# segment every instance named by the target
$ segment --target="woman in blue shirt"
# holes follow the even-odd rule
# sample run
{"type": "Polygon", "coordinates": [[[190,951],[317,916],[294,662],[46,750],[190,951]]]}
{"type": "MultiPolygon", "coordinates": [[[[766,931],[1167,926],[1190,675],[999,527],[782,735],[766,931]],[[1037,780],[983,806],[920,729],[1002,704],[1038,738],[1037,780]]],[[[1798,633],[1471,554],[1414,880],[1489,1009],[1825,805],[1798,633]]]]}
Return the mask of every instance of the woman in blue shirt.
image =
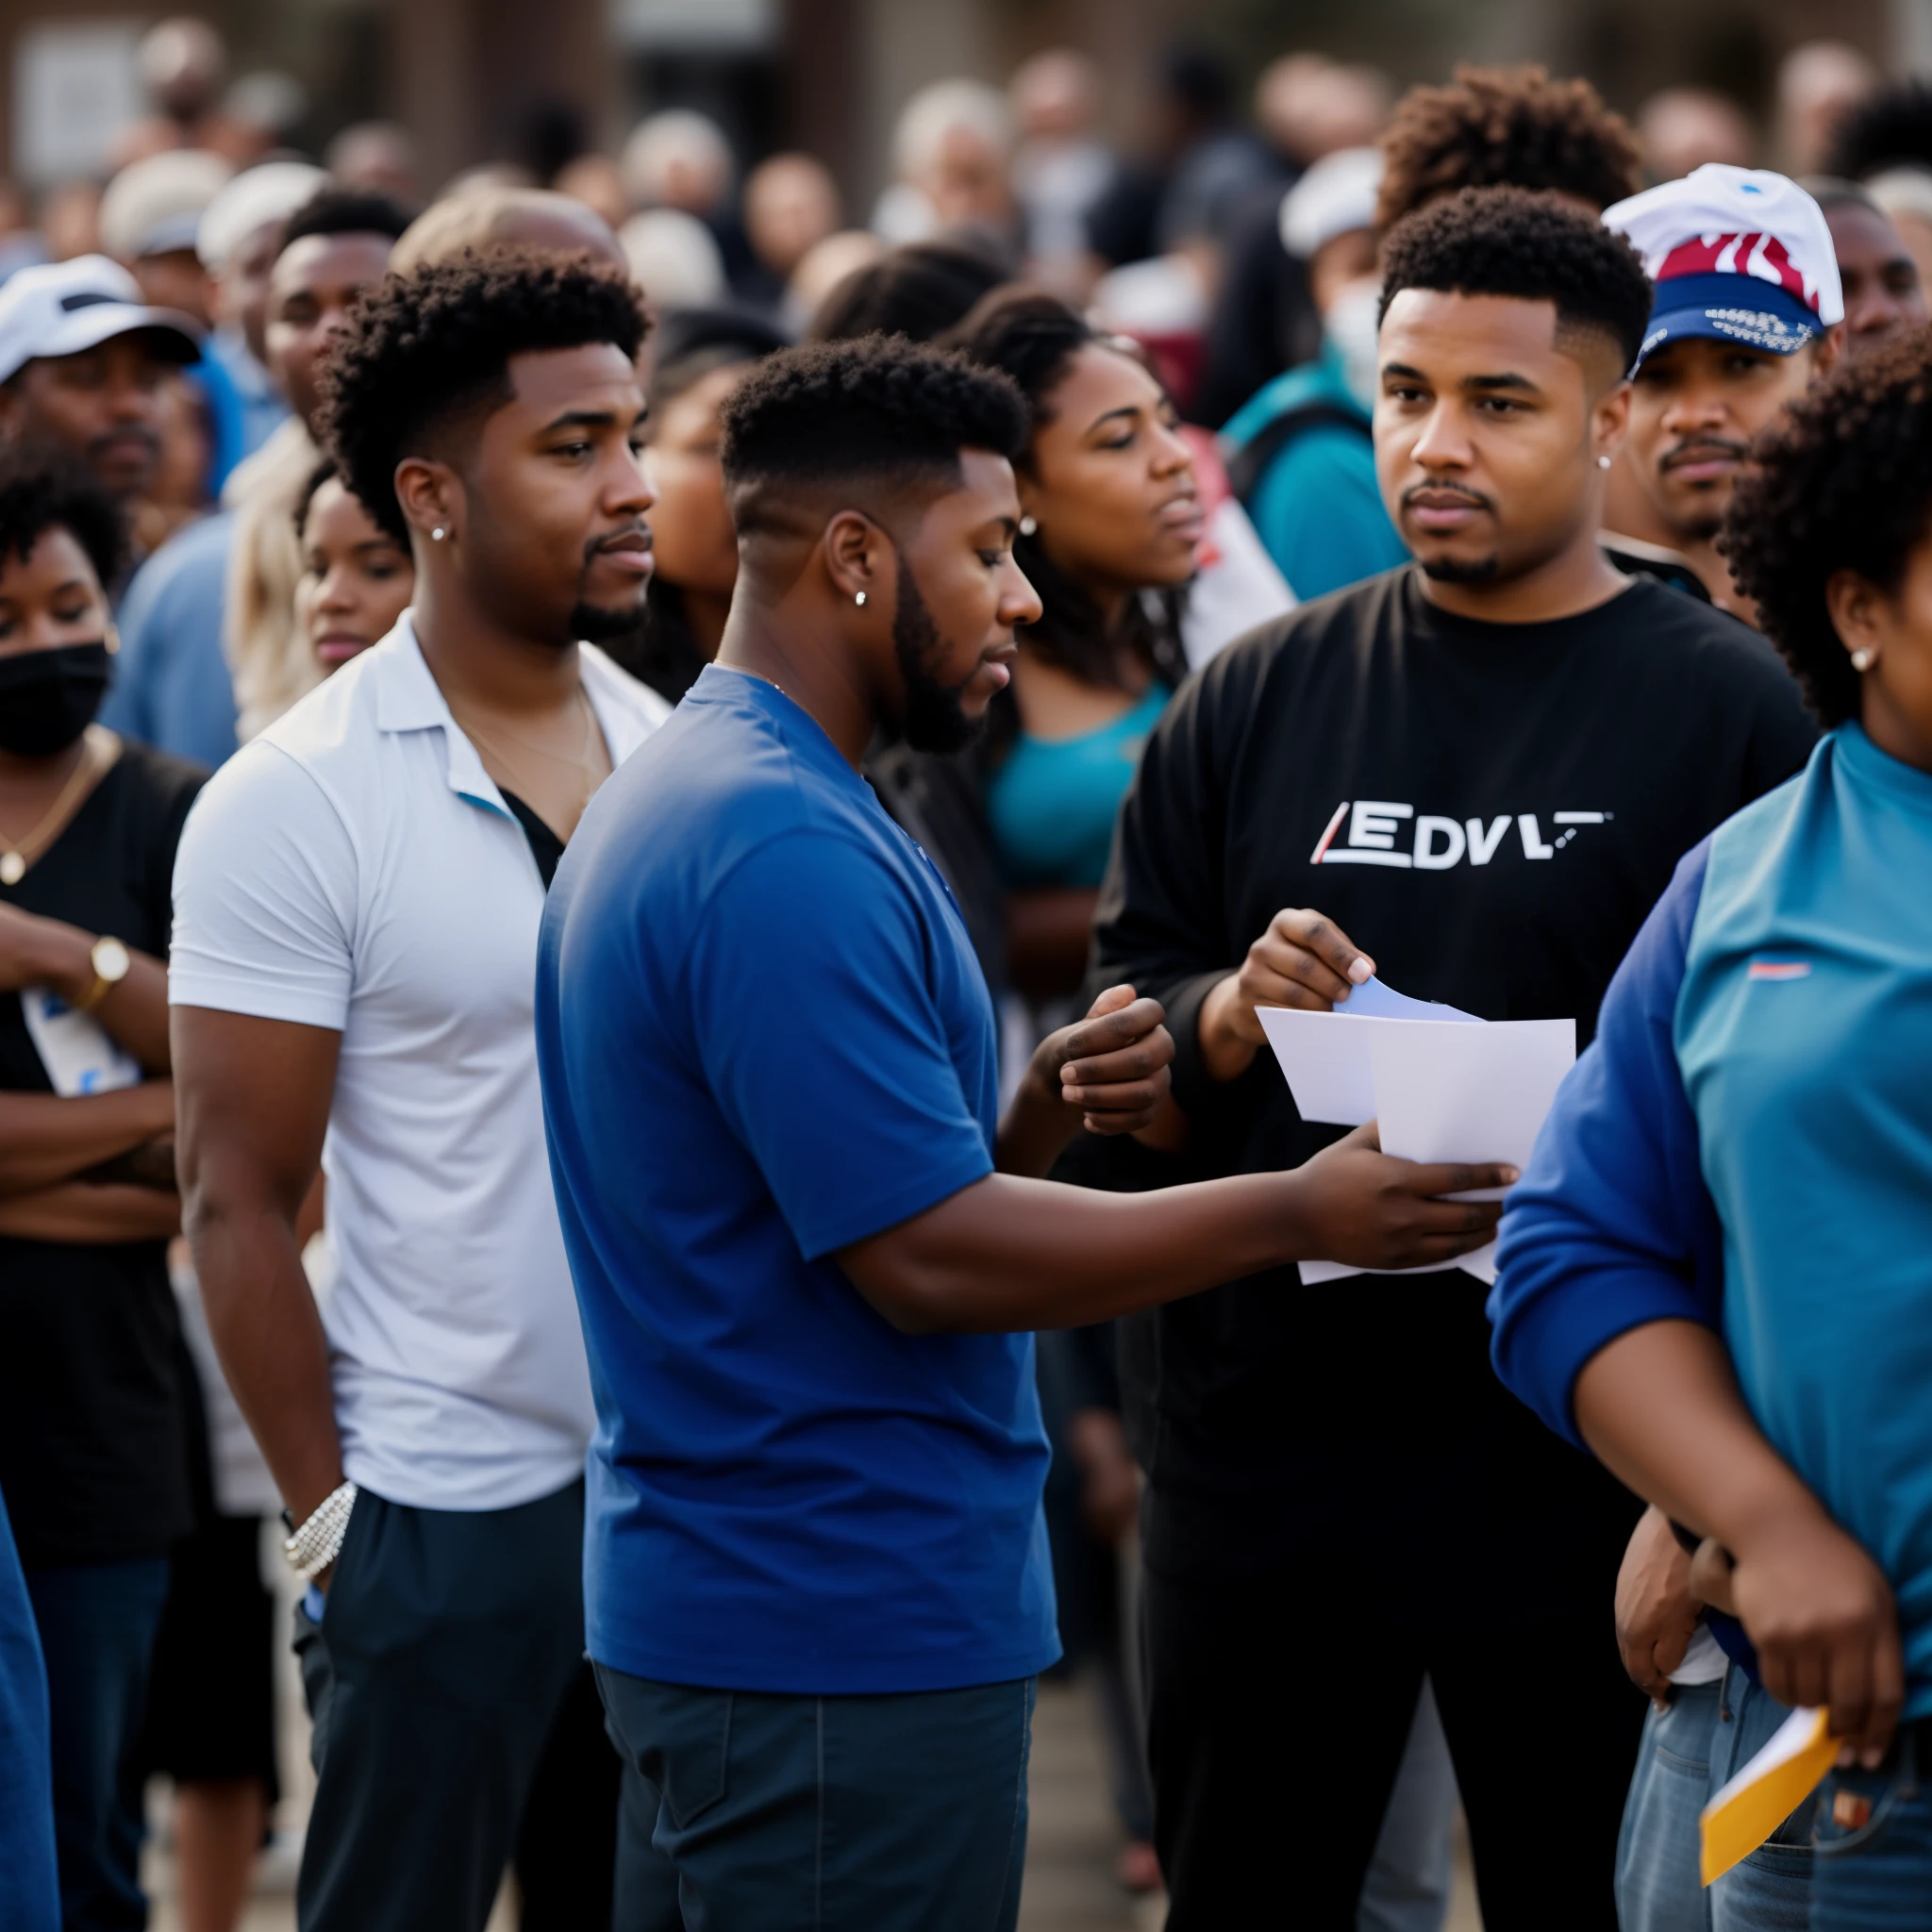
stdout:
{"type": "Polygon", "coordinates": [[[1030,410],[1029,446],[1017,466],[1024,522],[1014,553],[1043,604],[1041,619],[1021,631],[1012,684],[994,709],[986,800],[992,844],[1009,891],[1010,974],[1017,990],[1042,999],[1074,993],[1085,971],[1089,928],[1120,802],[1137,768],[1141,749],[1186,669],[1178,640],[1177,594],[1192,575],[1203,525],[1191,458],[1171,400],[1130,346],[1095,331],[1075,309],[1054,296],[1008,288],[984,297],[948,340],[974,361],[1003,371],[1020,387],[1030,410]]]}
{"type": "Polygon", "coordinates": [[[1810,1932],[1932,1928],[1932,332],[1922,331],[1838,371],[1795,406],[1735,489],[1724,555],[1829,730],[1801,775],[1730,820],[1687,858],[1611,986],[1596,1041],[1567,1081],[1504,1223],[1494,1348],[1497,1370],[1524,1400],[1705,1542],[1695,1568],[1704,1595],[1740,1619],[1766,1689],[1787,1705],[1825,1707],[1845,1752],[1815,1804],[1810,1932]]]}

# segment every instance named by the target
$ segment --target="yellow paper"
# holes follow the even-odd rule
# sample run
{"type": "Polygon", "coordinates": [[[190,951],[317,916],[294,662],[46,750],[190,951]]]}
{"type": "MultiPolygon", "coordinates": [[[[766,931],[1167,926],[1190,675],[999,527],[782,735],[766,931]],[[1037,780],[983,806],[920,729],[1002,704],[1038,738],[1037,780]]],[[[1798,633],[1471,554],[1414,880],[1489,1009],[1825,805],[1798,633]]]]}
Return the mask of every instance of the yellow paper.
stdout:
{"type": "Polygon", "coordinates": [[[1762,1844],[1818,1785],[1836,1760],[1840,1744],[1827,1730],[1828,1712],[1822,1708],[1796,1708],[1769,1741],[1708,1803],[1701,1814],[1702,1882],[1707,1887],[1762,1844]]]}

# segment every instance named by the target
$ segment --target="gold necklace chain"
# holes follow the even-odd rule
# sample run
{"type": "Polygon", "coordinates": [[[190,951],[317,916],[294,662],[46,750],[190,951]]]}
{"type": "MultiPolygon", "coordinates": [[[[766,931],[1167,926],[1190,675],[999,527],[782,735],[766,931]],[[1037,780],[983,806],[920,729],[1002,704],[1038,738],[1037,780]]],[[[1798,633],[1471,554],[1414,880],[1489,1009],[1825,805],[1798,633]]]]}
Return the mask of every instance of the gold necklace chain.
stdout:
{"type": "MultiPolygon", "coordinates": [[[[505,737],[525,749],[557,762],[571,765],[587,773],[594,770],[591,750],[597,727],[595,714],[580,685],[576,693],[585,714],[585,736],[578,753],[575,756],[560,753],[528,740],[502,725],[497,727],[505,737]]],[[[452,714],[466,732],[484,741],[502,756],[501,747],[490,734],[484,732],[452,706],[452,714]]]]}
{"type": "Polygon", "coordinates": [[[84,739],[81,757],[50,808],[23,840],[11,841],[0,832],[0,883],[11,888],[18,884],[50,841],[49,827],[58,827],[61,816],[84,785],[97,774],[98,758],[92,735],[84,739]]]}
{"type": "MultiPolygon", "coordinates": [[[[586,713],[586,732],[582,748],[576,757],[561,754],[525,739],[504,727],[505,735],[527,750],[580,772],[583,781],[583,793],[578,809],[583,809],[594,793],[600,778],[591,753],[597,728],[595,714],[580,685],[577,694],[586,713]]],[[[451,706],[452,714],[464,730],[494,753],[514,774],[517,763],[490,734],[483,731],[451,706]]]]}

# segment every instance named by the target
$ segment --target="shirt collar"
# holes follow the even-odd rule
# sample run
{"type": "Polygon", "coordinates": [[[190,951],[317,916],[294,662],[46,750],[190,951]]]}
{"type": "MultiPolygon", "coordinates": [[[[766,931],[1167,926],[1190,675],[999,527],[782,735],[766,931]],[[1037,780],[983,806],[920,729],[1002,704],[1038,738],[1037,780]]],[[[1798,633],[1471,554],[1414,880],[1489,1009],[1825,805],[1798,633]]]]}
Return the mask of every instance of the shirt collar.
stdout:
{"type": "Polygon", "coordinates": [[[1840,724],[1834,733],[1840,764],[1857,781],[1883,793],[1919,814],[1932,814],[1932,775],[1891,757],[1874,742],[1856,720],[1840,724]]]}
{"type": "MultiPolygon", "coordinates": [[[[389,636],[369,653],[369,675],[375,682],[376,728],[388,734],[441,728],[447,752],[447,781],[452,791],[508,815],[502,794],[483,766],[477,751],[456,720],[420,649],[409,610],[405,611],[389,636]]],[[[638,691],[625,690],[632,680],[593,646],[580,645],[580,675],[615,771],[646,738],[657,722],[638,691]]]]}

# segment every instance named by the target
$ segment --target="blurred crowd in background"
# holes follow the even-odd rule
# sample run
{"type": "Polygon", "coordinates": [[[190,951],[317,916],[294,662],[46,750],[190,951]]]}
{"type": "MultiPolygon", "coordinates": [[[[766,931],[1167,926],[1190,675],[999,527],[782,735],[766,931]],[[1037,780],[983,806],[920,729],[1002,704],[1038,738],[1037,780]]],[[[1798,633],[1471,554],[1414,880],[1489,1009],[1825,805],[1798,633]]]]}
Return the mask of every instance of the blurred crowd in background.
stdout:
{"type": "MultiPolygon", "coordinates": [[[[183,311],[213,330],[208,361],[163,389],[163,459],[142,496],[140,539],[146,549],[217,498],[230,471],[273,427],[277,403],[264,371],[265,240],[301,166],[325,170],[335,185],[390,194],[409,212],[505,189],[548,189],[579,202],[611,228],[656,310],[742,304],[796,336],[837,281],[890,248],[941,240],[975,250],[1002,271],[1093,307],[1101,322],[1146,342],[1185,417],[1218,427],[1270,377],[1320,353],[1323,325],[1311,248],[1282,233],[1282,193],[1323,158],[1374,144],[1386,127],[1397,92],[1382,71],[1306,51],[1284,53],[1249,82],[1203,47],[1174,46],[1148,77],[1142,142],[1125,150],[1102,132],[1116,124],[1094,59],[1071,47],[1038,53],[1000,86],[966,76],[928,84],[903,104],[891,140],[892,180],[868,208],[847,206],[832,171],[810,153],[778,153],[748,164],[718,125],[691,108],[673,108],[646,116],[614,152],[591,147],[568,113],[541,130],[554,163],[541,175],[524,160],[484,163],[443,182],[425,179],[409,127],[374,121],[342,128],[315,155],[287,147],[277,123],[288,103],[268,75],[230,87],[223,42],[206,22],[180,18],[152,28],[140,48],[149,111],[121,131],[107,175],[56,182],[35,195],[0,184],[0,280],[22,266],[101,252],[132,271],[147,302],[183,311]]],[[[1633,118],[1648,179],[1671,179],[1709,159],[1867,180],[1924,268],[1932,265],[1932,89],[1883,87],[1876,64],[1850,44],[1816,41],[1786,56],[1764,125],[1724,93],[1671,86],[1641,102],[1633,118]]]]}
{"type": "MultiPolygon", "coordinates": [[[[1119,144],[1101,67],[1071,46],[1035,53],[1002,86],[966,75],[925,85],[903,104],[891,144],[891,179],[867,207],[851,206],[826,162],[810,153],[741,154],[721,125],[689,106],[650,113],[614,148],[591,146],[566,115],[547,129],[545,167],[502,160],[428,180],[409,126],[348,125],[314,153],[287,143],[288,104],[272,86],[231,88],[221,37],[202,20],[158,25],[140,47],[146,111],[121,130],[106,175],[0,192],[0,441],[63,444],[128,511],[133,554],[111,586],[122,648],[103,721],[128,737],[214,766],[393,624],[410,597],[410,559],[320,461],[321,365],[358,295],[385,274],[504,243],[585,250],[627,266],[655,319],[644,359],[658,573],[643,629],[611,655],[674,704],[719,647],[738,562],[718,462],[720,408],[752,361],[789,341],[889,331],[937,340],[978,313],[963,346],[1025,383],[1024,331],[1047,323],[982,305],[1015,281],[1074,304],[1106,338],[1128,338],[1164,393],[1129,396],[1175,442],[1174,500],[1191,503],[1171,567],[1087,541],[1088,578],[1047,585],[1049,609],[1086,615],[1109,585],[1146,601],[1147,625],[1089,623],[1099,668],[1031,699],[1055,728],[1002,740],[973,800],[991,849],[964,857],[946,822],[962,808],[937,769],[883,754],[869,774],[897,818],[943,855],[993,991],[1006,994],[1015,1068],[1077,989],[1114,811],[1140,746],[1185,674],[1235,634],[1407,556],[1380,505],[1366,437],[1374,380],[1377,236],[1447,189],[1507,182],[1556,188],[1592,211],[1709,162],[1775,167],[1806,182],[1826,210],[1886,218],[1865,255],[1834,229],[1853,337],[1921,319],[1932,260],[1932,84],[1890,78],[1853,45],[1814,41],[1787,55],[1761,121],[1722,92],[1672,86],[1619,119],[1587,84],[1524,68],[1477,70],[1402,94],[1385,72],[1290,50],[1249,77],[1202,47],[1174,45],[1148,76],[1144,140],[1119,144]],[[1112,760],[1100,780],[1034,772],[1027,748],[1087,737],[1112,760]],[[63,320],[107,304],[127,311],[117,334],[66,342],[63,320]],[[34,300],[8,302],[7,284],[32,269],[34,300]]],[[[1068,1650],[1102,1659],[1130,1887],[1158,1886],[1117,1593],[1138,1495],[1108,1358],[1068,1338],[1041,1351],[1057,1457],[1050,1495],[1068,1650]]],[[[274,1507],[274,1493],[203,1347],[221,1511],[251,1520],[274,1507]]],[[[1612,502],[1611,525],[1636,542],[1680,547],[1633,496],[1612,502]]],[[[248,1853],[261,1828],[258,1796],[230,1836],[248,1853]]]]}

